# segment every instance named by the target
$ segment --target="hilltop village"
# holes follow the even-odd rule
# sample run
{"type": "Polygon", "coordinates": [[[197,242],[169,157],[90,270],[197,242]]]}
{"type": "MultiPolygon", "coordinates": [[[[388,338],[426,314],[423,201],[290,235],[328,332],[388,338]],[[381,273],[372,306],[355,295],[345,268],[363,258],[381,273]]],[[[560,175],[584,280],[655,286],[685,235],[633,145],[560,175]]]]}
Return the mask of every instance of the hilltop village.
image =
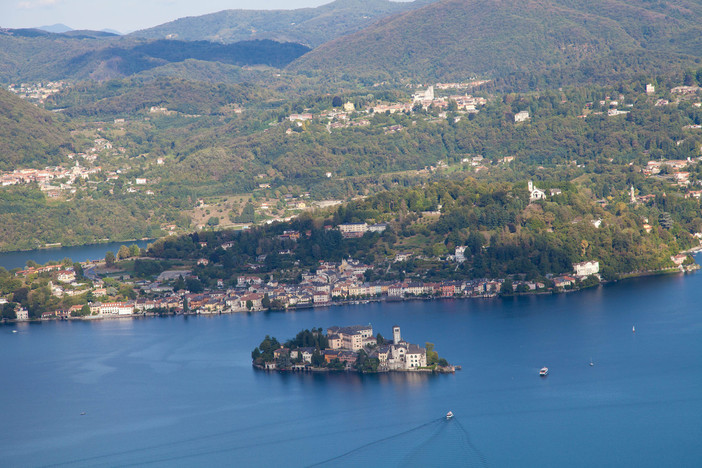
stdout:
{"type": "Polygon", "coordinates": [[[312,371],[328,371],[355,370],[361,372],[388,372],[392,371],[413,372],[454,372],[457,368],[450,365],[433,350],[433,344],[427,342],[426,349],[402,339],[400,326],[394,326],[392,330],[392,340],[386,340],[379,332],[375,337],[371,324],[342,327],[335,326],[327,328],[325,335],[321,329],[303,330],[293,339],[281,344],[274,338],[268,336],[252,351],[252,363],[255,368],[267,370],[312,371]]]}

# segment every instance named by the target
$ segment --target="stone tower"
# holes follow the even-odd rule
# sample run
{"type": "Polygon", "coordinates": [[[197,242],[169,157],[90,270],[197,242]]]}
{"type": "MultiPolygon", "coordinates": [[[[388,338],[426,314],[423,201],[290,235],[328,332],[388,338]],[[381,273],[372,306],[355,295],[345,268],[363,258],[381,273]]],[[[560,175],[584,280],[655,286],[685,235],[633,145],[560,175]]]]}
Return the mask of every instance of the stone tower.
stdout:
{"type": "Polygon", "coordinates": [[[399,344],[401,341],[401,334],[400,327],[398,326],[394,326],[393,329],[393,343],[395,344],[399,344]]]}

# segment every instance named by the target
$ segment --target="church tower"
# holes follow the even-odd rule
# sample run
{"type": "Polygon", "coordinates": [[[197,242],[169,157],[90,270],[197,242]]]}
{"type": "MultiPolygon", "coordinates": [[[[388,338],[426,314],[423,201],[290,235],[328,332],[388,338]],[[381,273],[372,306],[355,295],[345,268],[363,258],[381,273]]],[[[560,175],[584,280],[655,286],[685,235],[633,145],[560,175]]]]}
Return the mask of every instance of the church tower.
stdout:
{"type": "Polygon", "coordinates": [[[393,342],[396,346],[398,344],[402,341],[401,338],[401,334],[400,327],[398,326],[394,326],[393,329],[393,342]]]}

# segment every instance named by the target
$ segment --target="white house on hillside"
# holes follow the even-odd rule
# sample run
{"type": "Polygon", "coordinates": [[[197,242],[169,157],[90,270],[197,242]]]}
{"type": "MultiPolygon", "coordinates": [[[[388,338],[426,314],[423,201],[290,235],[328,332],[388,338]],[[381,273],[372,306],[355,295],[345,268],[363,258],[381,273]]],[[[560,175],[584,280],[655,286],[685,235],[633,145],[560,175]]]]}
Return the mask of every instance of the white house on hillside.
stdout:
{"type": "Polygon", "coordinates": [[[546,198],[546,193],[542,190],[535,187],[532,181],[528,181],[528,188],[530,199],[530,201],[534,201],[544,199],[546,198]]]}
{"type": "Polygon", "coordinates": [[[514,115],[514,121],[515,123],[522,122],[527,120],[531,117],[530,116],[528,111],[520,111],[514,115]]]}

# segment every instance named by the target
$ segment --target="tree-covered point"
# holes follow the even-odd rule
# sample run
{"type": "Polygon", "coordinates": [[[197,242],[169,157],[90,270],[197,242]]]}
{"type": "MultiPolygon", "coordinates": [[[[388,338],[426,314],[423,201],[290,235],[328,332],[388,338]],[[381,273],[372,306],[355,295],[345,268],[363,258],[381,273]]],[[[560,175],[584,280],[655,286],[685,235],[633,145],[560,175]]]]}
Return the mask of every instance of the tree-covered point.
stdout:
{"type": "Polygon", "coordinates": [[[289,340],[285,343],[285,347],[292,349],[307,347],[311,347],[319,349],[326,349],[329,345],[328,340],[322,328],[312,328],[312,330],[307,329],[299,332],[293,340],[289,340]]]}
{"type": "Polygon", "coordinates": [[[252,359],[256,362],[266,362],[273,361],[274,357],[272,352],[277,349],[281,346],[277,339],[275,337],[271,337],[267,335],[264,339],[252,352],[252,359]]]}
{"type": "MultiPolygon", "coordinates": [[[[283,280],[294,281],[294,272],[315,267],[321,261],[338,261],[351,256],[378,267],[367,273],[367,279],[401,279],[406,276],[436,279],[495,278],[524,274],[529,279],[571,272],[573,263],[597,259],[606,278],[637,271],[657,270],[671,265],[670,256],[697,244],[691,234],[702,228],[699,200],[675,194],[660,195],[645,203],[629,203],[626,190],[614,191],[604,206],[588,196],[590,190],[572,183],[545,182],[539,185],[544,189],[556,188],[560,193],[536,202],[530,202],[525,181],[514,183],[488,183],[469,178],[461,181],[445,180],[405,189],[395,189],[341,206],[330,216],[304,215],[290,222],[259,226],[243,231],[210,231],[159,240],[149,248],[149,255],[167,259],[209,259],[209,264],[195,267],[194,272],[209,285],[221,278],[233,284],[237,275],[255,266],[256,271],[283,280]],[[367,233],[361,238],[345,239],[336,228],[340,223],[387,222],[388,228],[382,233],[367,233]],[[465,246],[465,262],[458,264],[446,260],[458,246],[465,246]],[[410,253],[413,257],[403,262],[393,262],[397,253],[410,253]],[[282,235],[288,229],[301,234],[297,241],[282,235]],[[644,226],[646,219],[651,227],[649,233],[644,226]]],[[[643,185],[655,192],[655,183],[643,185]]]]}

